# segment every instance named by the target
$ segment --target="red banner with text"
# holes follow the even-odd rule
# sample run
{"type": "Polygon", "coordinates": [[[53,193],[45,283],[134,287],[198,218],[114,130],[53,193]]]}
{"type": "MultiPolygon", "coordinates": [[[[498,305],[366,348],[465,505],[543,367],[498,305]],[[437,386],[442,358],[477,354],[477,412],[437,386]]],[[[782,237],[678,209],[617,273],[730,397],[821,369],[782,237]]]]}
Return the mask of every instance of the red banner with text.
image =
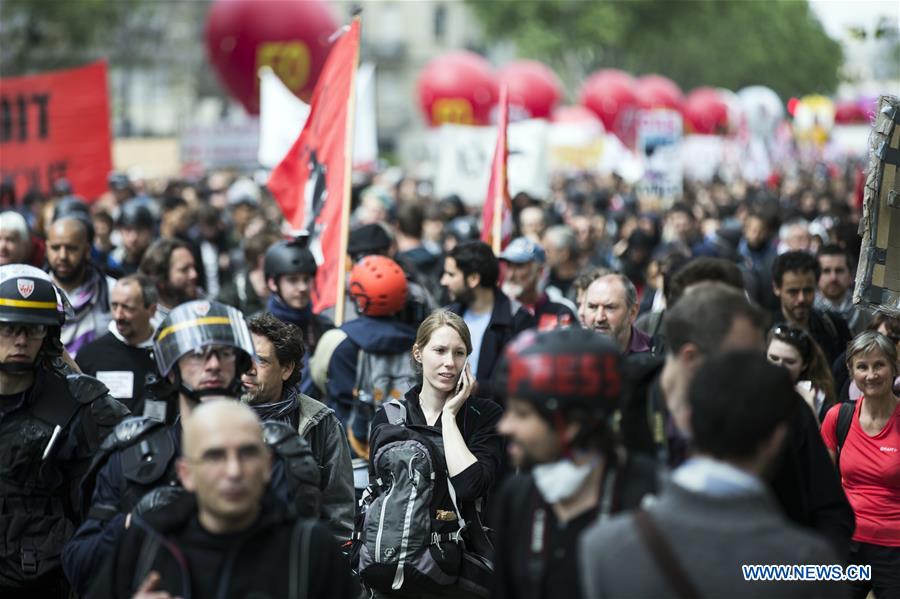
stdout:
{"type": "Polygon", "coordinates": [[[19,199],[31,188],[47,192],[58,179],[66,179],[72,187],[73,193],[91,202],[106,190],[108,175],[112,167],[108,92],[106,63],[102,61],[84,67],[35,75],[0,79],[0,179],[13,182],[19,199]]]}

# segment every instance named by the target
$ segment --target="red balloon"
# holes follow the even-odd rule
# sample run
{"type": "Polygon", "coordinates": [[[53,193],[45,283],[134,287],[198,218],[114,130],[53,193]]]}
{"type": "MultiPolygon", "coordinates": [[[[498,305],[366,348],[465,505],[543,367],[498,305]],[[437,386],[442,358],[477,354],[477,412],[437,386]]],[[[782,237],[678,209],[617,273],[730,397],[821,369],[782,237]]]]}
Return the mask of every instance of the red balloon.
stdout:
{"type": "Polygon", "coordinates": [[[641,77],[637,80],[636,89],[640,107],[644,109],[666,108],[667,109],[680,110],[684,99],[683,93],[676,83],[669,79],[660,75],[651,74],[641,77]]]}
{"type": "Polygon", "coordinates": [[[523,60],[510,63],[500,70],[497,77],[500,84],[508,84],[510,105],[523,109],[527,114],[527,118],[549,118],[562,97],[562,86],[556,74],[547,66],[537,61],[523,60]]]}
{"type": "Polygon", "coordinates": [[[638,104],[634,78],[625,72],[613,69],[606,69],[595,72],[582,85],[579,102],[597,115],[603,123],[606,129],[614,133],[627,143],[633,138],[634,114],[638,104]]]}
{"type": "Polygon", "coordinates": [[[490,123],[492,110],[498,99],[498,87],[490,65],[483,57],[469,51],[457,51],[439,57],[428,63],[420,75],[417,88],[420,107],[429,125],[436,126],[449,123],[473,125],[486,125],[490,123]]]}
{"type": "Polygon", "coordinates": [[[723,134],[728,131],[729,122],[727,105],[717,90],[709,87],[702,87],[694,90],[688,94],[683,105],[683,114],[687,133],[706,134],[723,134]]]}
{"type": "Polygon", "coordinates": [[[270,66],[288,88],[303,100],[308,102],[331,45],[329,39],[338,28],[338,24],[325,0],[216,0],[207,15],[206,42],[208,56],[221,82],[231,95],[240,102],[250,114],[259,114],[259,87],[258,70],[264,66],[270,66]]]}
{"type": "Polygon", "coordinates": [[[834,121],[838,124],[856,124],[868,122],[868,117],[864,108],[856,101],[838,101],[835,106],[835,112],[834,121]]]}

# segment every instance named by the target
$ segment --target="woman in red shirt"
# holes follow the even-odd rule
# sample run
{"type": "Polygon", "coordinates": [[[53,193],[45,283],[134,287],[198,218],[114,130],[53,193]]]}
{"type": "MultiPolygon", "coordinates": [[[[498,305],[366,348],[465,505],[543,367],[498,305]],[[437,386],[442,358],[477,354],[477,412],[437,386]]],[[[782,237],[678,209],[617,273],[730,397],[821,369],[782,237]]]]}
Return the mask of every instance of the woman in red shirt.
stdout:
{"type": "Polygon", "coordinates": [[[886,336],[874,331],[866,331],[854,338],[847,350],[847,365],[854,381],[864,395],[857,400],[849,430],[843,443],[839,448],[836,430],[840,406],[834,406],[827,414],[821,429],[824,442],[834,460],[840,451],[839,468],[843,486],[856,515],[856,528],[852,538],[850,564],[869,564],[872,568],[872,580],[851,583],[854,597],[864,598],[871,588],[877,599],[900,597],[900,399],[892,389],[894,379],[897,375],[897,347],[886,336]]]}

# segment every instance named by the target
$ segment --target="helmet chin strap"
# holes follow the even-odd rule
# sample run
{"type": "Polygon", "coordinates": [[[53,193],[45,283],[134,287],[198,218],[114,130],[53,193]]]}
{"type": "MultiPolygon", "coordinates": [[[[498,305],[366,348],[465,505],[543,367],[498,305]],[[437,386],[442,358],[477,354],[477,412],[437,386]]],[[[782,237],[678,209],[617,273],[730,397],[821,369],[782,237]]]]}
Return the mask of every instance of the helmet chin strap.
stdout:
{"type": "Polygon", "coordinates": [[[192,408],[197,406],[205,397],[214,396],[222,396],[239,399],[241,386],[240,377],[237,375],[227,387],[214,387],[199,389],[193,389],[185,383],[176,367],[175,373],[176,377],[175,385],[179,392],[187,398],[192,408]]]}
{"type": "Polygon", "coordinates": [[[0,363],[0,372],[12,374],[24,374],[34,372],[36,369],[36,363],[31,363],[13,362],[11,363],[0,363]]]}

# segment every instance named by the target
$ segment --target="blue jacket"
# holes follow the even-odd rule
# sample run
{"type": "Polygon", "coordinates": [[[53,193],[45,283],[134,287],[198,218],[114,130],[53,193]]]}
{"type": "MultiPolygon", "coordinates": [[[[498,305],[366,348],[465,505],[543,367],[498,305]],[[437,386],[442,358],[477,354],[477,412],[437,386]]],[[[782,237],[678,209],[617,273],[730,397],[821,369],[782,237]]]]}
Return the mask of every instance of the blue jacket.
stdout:
{"type": "Polygon", "coordinates": [[[375,353],[395,353],[410,352],[415,341],[416,329],[412,326],[392,318],[377,318],[361,315],[339,327],[348,336],[335,349],[328,364],[328,376],[326,388],[329,406],[334,410],[342,424],[347,427],[352,407],[358,357],[360,349],[375,353]]]}

